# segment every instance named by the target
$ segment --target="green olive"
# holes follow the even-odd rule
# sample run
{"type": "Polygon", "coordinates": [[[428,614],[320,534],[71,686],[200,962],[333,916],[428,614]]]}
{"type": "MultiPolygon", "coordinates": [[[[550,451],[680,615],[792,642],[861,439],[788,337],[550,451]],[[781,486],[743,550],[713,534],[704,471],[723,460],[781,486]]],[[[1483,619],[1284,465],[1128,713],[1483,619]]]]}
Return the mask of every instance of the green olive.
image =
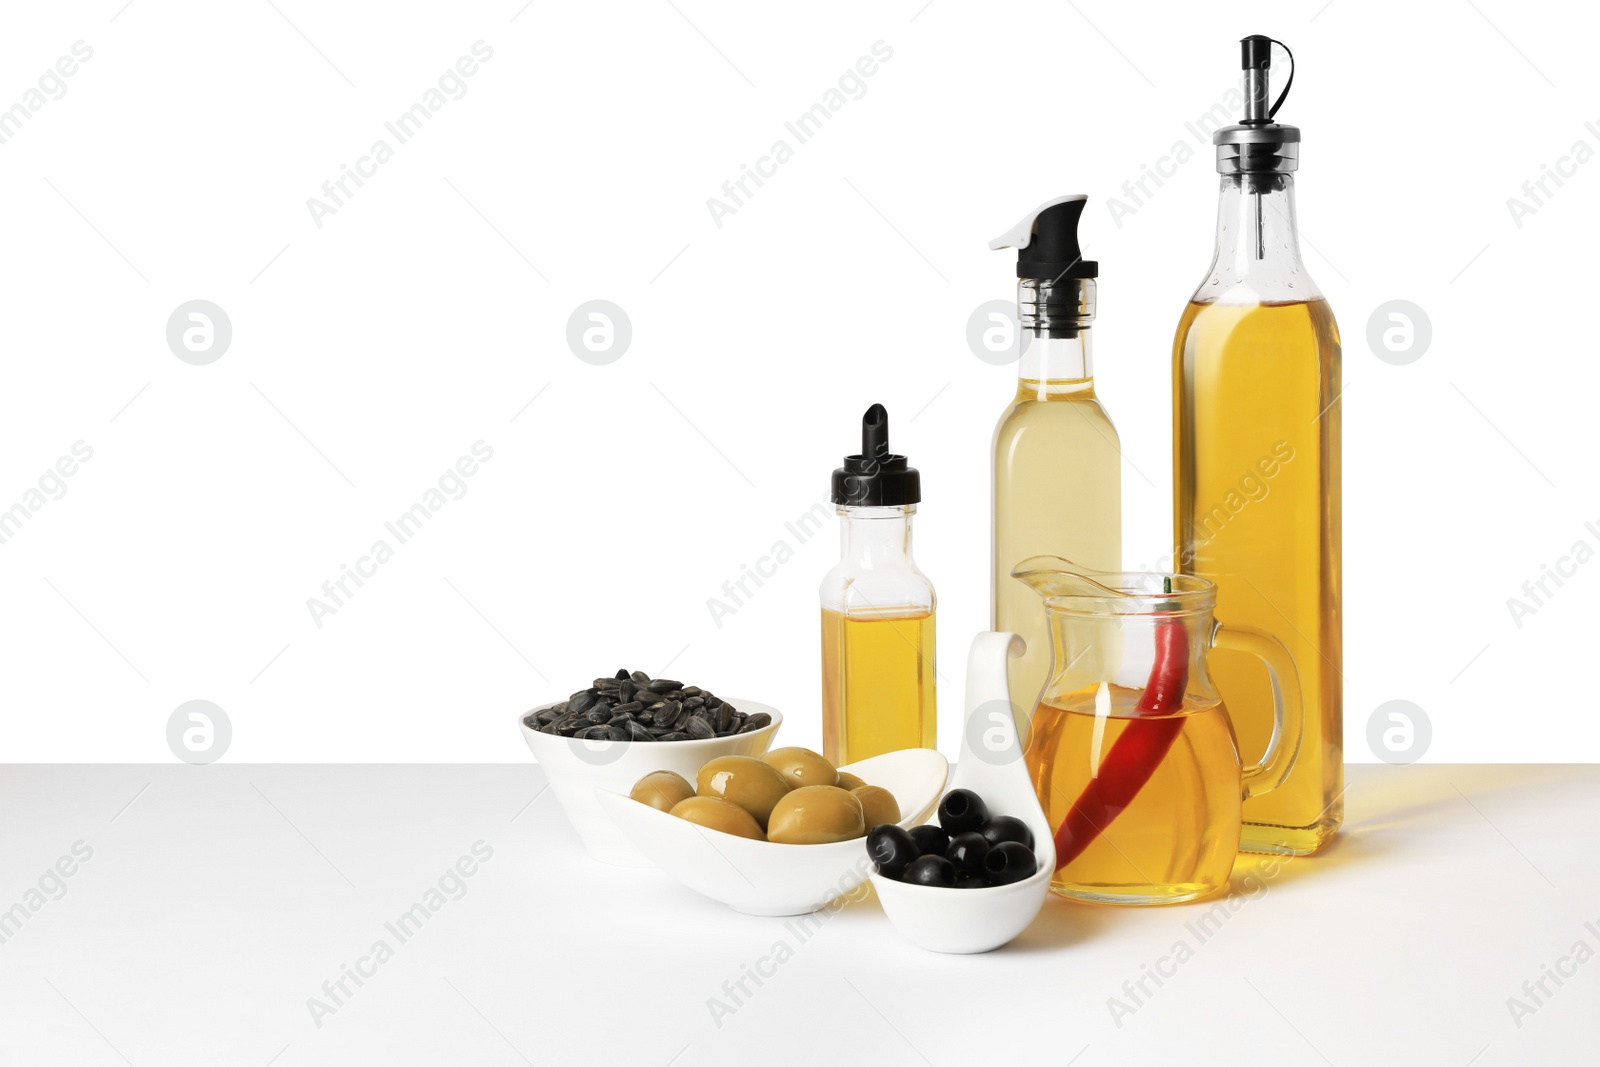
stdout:
{"type": "Polygon", "coordinates": [[[779,771],[792,788],[800,786],[837,786],[839,779],[838,771],[828,760],[814,751],[800,747],[787,747],[769,751],[762,759],[779,771]]]}
{"type": "Polygon", "coordinates": [[[691,796],[674,806],[670,814],[708,829],[754,840],[765,840],[761,828],[747,811],[735,804],[717,797],[691,796]]]}
{"type": "Polygon", "coordinates": [[[823,844],[859,838],[865,834],[865,820],[861,802],[851,792],[832,786],[800,786],[790,791],[775,806],[770,816],[768,840],[788,844],[823,844]]]}
{"type": "Polygon", "coordinates": [[[866,785],[867,783],[857,776],[851,773],[840,770],[838,773],[838,786],[849,791],[853,791],[866,785]]]}
{"type": "Polygon", "coordinates": [[[662,770],[647,774],[637,782],[630,793],[632,799],[664,812],[670,812],[674,806],[683,800],[695,795],[695,789],[685,778],[671,771],[662,770]]]}
{"type": "Polygon", "coordinates": [[[864,812],[865,824],[869,829],[880,825],[898,823],[902,817],[898,804],[892,793],[883,787],[872,785],[863,785],[850,791],[861,804],[864,812]]]}
{"type": "Polygon", "coordinates": [[[697,777],[699,795],[721,798],[737,805],[749,813],[764,830],[770,814],[779,799],[789,791],[789,784],[775,768],[759,759],[748,756],[731,755],[715,758],[702,766],[697,777]]]}

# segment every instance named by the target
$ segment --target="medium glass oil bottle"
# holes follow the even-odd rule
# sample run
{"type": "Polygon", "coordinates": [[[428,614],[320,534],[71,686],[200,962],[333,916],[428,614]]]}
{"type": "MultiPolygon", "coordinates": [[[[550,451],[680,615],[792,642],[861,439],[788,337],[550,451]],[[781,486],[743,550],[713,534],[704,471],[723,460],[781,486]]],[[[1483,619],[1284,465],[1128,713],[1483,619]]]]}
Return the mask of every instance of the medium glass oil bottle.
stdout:
{"type": "Polygon", "coordinates": [[[821,609],[824,755],[837,766],[904,748],[934,748],[936,739],[935,590],[912,559],[911,521],[920,500],[920,475],[904,457],[889,452],[887,412],[876,403],[863,416],[861,454],[848,456],[832,478],[832,498],[841,521],[841,559],[820,584],[821,609]]]}
{"type": "Polygon", "coordinates": [[[1076,230],[1087,199],[1080,194],[1047,201],[989,247],[1018,249],[1019,355],[1017,393],[998,421],[993,440],[991,595],[993,630],[1023,635],[1027,653],[1008,664],[1010,692],[1023,728],[1049,678],[1052,657],[1049,627],[1035,592],[1010,576],[1017,563],[1034,556],[1057,555],[1088,571],[1118,572],[1121,568],[1120,440],[1095,391],[1090,326],[1095,315],[1097,263],[1082,258],[1076,230]]]}
{"type": "MultiPolygon", "coordinates": [[[[1300,259],[1292,177],[1297,168],[1300,131],[1271,121],[1285,94],[1267,108],[1271,39],[1255,36],[1242,41],[1247,106],[1244,121],[1214,133],[1221,184],[1215,259],[1181,318],[1173,345],[1176,569],[1214,581],[1219,616],[1269,632],[1288,648],[1301,679],[1305,703],[1303,738],[1296,762],[1283,786],[1245,802],[1242,850],[1307,855],[1323,845],[1343,821],[1340,429],[1340,338],[1331,310],[1300,259]]],[[[1248,657],[1218,650],[1211,671],[1228,710],[1246,763],[1265,752],[1273,730],[1273,702],[1268,674],[1248,657]]]]}

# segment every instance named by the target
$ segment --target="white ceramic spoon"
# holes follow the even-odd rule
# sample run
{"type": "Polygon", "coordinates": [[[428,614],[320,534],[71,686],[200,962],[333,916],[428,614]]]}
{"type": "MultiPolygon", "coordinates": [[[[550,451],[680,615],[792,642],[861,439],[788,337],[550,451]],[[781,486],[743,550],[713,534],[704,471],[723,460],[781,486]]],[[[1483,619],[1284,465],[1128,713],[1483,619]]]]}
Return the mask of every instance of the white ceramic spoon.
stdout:
{"type": "Polygon", "coordinates": [[[1007,659],[1022,655],[1026,645],[1017,634],[988,632],[975,636],[968,658],[964,723],[959,759],[950,786],[977,792],[993,815],[1012,815],[1024,821],[1033,832],[1038,869],[1031,878],[1004,886],[978,889],[955,889],[906,884],[874,873],[870,877],[887,917],[904,936],[924,949],[948,953],[978,953],[993,950],[1011,941],[1034,920],[1045,900],[1056,863],[1052,835],[1026,770],[1008,691],[1007,659]]]}

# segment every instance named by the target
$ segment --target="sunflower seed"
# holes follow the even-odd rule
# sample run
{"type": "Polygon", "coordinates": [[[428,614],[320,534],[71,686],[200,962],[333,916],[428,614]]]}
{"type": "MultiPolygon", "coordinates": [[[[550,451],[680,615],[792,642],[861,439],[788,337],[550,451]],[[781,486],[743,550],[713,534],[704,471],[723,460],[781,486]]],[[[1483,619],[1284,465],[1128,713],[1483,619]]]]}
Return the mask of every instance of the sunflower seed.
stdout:
{"type": "Polygon", "coordinates": [[[658,724],[670,727],[676,725],[681,719],[683,712],[681,703],[674,701],[667,701],[655,711],[655,720],[658,724]]]}

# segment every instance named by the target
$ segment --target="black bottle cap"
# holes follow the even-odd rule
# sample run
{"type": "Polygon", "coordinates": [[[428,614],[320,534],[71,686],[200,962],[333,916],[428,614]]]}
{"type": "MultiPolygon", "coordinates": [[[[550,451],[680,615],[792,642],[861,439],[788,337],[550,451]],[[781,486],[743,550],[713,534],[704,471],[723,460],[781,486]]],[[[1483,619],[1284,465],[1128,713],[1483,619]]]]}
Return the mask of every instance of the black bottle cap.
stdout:
{"type": "Polygon", "coordinates": [[[1263,35],[1251,35],[1241,39],[1241,70],[1269,69],[1271,64],[1270,55],[1271,38],[1263,35]]]}
{"type": "Polygon", "coordinates": [[[832,502],[838,505],[872,507],[902,506],[921,502],[920,473],[909,466],[906,456],[892,454],[889,450],[887,410],[880,404],[873,404],[862,416],[862,449],[860,454],[845,456],[843,467],[835,470],[832,477],[832,502]]]}
{"type": "Polygon", "coordinates": [[[1052,283],[1068,278],[1091,279],[1098,276],[1098,262],[1083,259],[1078,236],[1078,227],[1087,199],[1082,193],[1048,201],[1024,218],[1010,231],[990,243],[990,249],[1016,248],[1018,252],[1017,278],[1045,280],[1052,283]]]}

